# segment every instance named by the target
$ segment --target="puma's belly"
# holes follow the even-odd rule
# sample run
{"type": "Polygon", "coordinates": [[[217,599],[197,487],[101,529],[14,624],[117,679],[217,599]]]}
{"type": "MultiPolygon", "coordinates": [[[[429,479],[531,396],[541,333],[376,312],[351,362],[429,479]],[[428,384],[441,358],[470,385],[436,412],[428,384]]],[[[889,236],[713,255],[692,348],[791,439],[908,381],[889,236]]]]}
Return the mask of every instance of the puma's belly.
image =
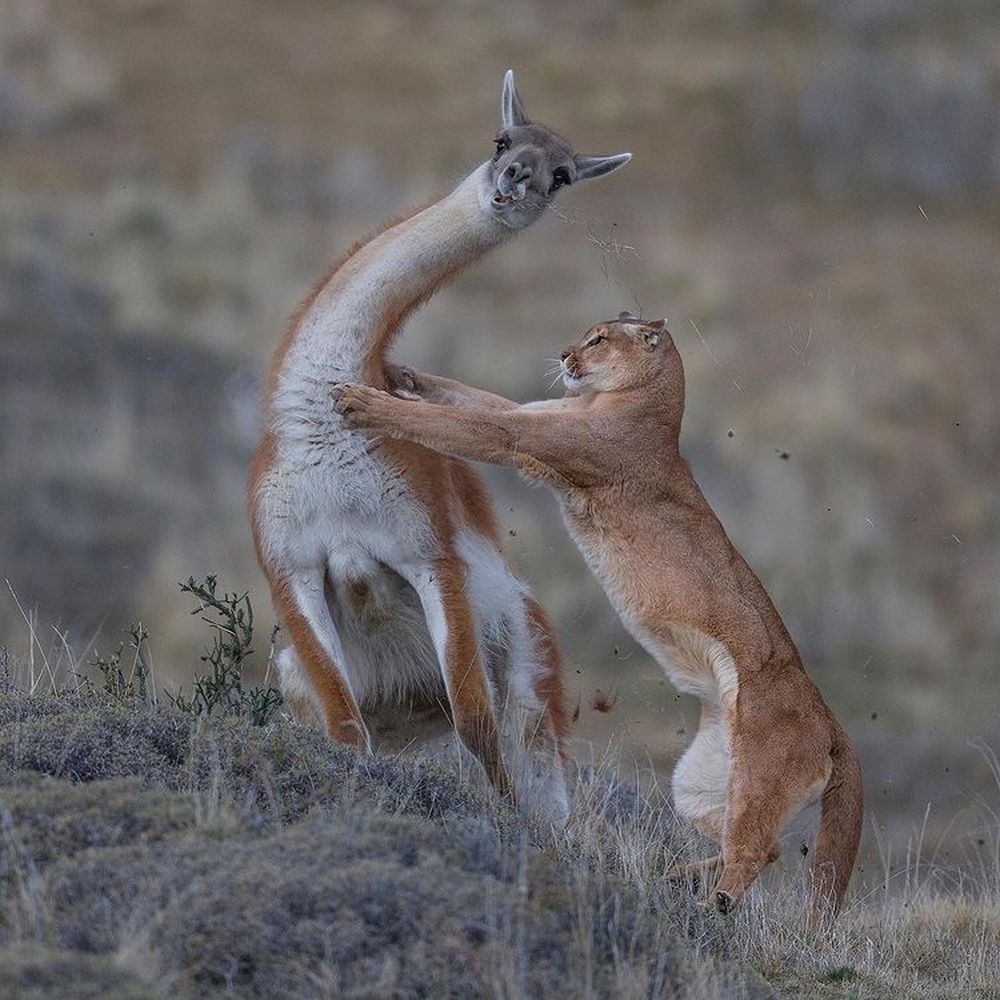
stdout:
{"type": "Polygon", "coordinates": [[[672,780],[672,788],[674,803],[679,815],[693,824],[709,838],[721,843],[723,835],[725,817],[729,796],[729,782],[732,758],[728,728],[720,717],[712,716],[703,721],[693,741],[675,765],[672,780]]]}
{"type": "Polygon", "coordinates": [[[729,797],[729,782],[732,765],[731,724],[734,717],[739,684],[735,662],[724,645],[701,631],[684,625],[675,625],[667,628],[660,644],[659,660],[667,675],[679,690],[696,695],[703,704],[701,724],[695,738],[675,766],[672,781],[673,797],[678,813],[711,839],[721,843],[729,797]]]}
{"type": "Polygon", "coordinates": [[[641,557],[626,543],[617,543],[615,526],[598,526],[584,498],[563,498],[564,519],[589,566],[602,584],[622,623],[658,663],[677,690],[697,696],[703,704],[702,720],[697,735],[675,766],[672,782],[673,797],[678,813],[715,841],[722,841],[732,762],[730,725],[736,705],[739,685],[736,664],[726,645],[687,623],[660,619],[661,609],[667,602],[659,601],[657,593],[637,592],[642,586],[635,560],[641,557]]]}
{"type": "Polygon", "coordinates": [[[735,661],[724,644],[696,628],[683,624],[668,624],[661,636],[650,636],[651,650],[672,682],[680,691],[696,695],[703,703],[725,709],[735,707],[739,684],[735,661]]]}

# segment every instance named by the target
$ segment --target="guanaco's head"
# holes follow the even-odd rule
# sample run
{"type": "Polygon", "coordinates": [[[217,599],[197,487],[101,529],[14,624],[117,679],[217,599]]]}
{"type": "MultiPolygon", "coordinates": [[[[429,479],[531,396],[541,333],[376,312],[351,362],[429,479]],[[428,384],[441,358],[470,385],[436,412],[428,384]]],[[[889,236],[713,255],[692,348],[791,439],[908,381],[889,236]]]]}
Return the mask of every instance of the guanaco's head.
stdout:
{"type": "Polygon", "coordinates": [[[664,320],[646,322],[623,311],[616,320],[603,322],[591,327],[578,342],[562,352],[561,367],[563,382],[568,390],[579,393],[596,392],[613,392],[646,386],[657,381],[666,380],[668,389],[683,402],[683,373],[682,364],[664,320]]]}
{"type": "Polygon", "coordinates": [[[486,181],[481,196],[483,206],[511,229],[521,229],[535,221],[554,198],[560,188],[608,174],[631,160],[630,152],[607,156],[589,156],[576,154],[568,142],[550,129],[529,120],[515,86],[513,72],[508,70],[504,79],[501,101],[501,127],[495,138],[495,152],[488,166],[486,181]]]}

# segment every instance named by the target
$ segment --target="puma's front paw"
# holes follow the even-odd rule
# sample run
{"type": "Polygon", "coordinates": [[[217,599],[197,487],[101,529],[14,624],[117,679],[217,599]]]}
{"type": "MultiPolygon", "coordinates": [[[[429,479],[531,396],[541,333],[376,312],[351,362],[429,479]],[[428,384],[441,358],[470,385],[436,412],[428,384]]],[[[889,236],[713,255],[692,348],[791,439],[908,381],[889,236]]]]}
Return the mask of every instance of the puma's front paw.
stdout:
{"type": "Polygon", "coordinates": [[[417,371],[410,367],[390,363],[385,366],[385,373],[388,385],[389,391],[403,398],[419,398],[422,390],[417,371]]]}
{"type": "Polygon", "coordinates": [[[346,425],[352,428],[389,431],[388,418],[395,400],[390,394],[370,386],[348,383],[333,386],[334,410],[341,415],[346,425]]]}

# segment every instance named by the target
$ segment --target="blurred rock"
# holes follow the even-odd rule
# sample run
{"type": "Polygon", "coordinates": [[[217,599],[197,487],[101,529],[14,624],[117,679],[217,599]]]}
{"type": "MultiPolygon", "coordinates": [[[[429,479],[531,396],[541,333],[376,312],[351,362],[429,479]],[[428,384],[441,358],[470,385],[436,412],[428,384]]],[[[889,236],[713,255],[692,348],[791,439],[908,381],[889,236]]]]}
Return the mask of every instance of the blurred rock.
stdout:
{"type": "Polygon", "coordinates": [[[167,525],[178,525],[194,539],[213,531],[205,506],[220,495],[213,483],[240,482],[252,447],[245,417],[235,418],[258,393],[255,378],[234,381],[234,368],[209,350],[168,338],[137,340],[115,326],[106,301],[99,291],[69,280],[55,267],[2,262],[0,272],[0,457],[6,474],[0,484],[0,563],[24,607],[58,608],[61,621],[76,635],[92,630],[110,617],[116,622],[136,616],[139,594],[167,525]]]}

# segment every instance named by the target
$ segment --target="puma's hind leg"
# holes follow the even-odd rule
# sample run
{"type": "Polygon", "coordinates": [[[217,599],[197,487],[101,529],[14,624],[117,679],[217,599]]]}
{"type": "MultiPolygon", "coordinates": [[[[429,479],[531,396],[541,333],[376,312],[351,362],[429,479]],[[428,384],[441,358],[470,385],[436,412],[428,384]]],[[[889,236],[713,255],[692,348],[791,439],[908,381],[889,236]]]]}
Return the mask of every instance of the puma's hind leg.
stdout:
{"type": "Polygon", "coordinates": [[[723,913],[728,913],[738,904],[759,874],[780,856],[778,837],[781,828],[791,813],[794,796],[789,794],[794,777],[767,765],[767,757],[755,754],[747,757],[734,756],[730,785],[730,797],[723,836],[722,871],[712,895],[716,908],[723,913]]]}
{"type": "Polygon", "coordinates": [[[728,805],[723,836],[723,870],[713,892],[716,907],[725,914],[738,904],[760,873],[780,856],[779,835],[785,824],[823,788],[829,776],[829,744],[809,726],[755,732],[735,742],[728,805]]]}

